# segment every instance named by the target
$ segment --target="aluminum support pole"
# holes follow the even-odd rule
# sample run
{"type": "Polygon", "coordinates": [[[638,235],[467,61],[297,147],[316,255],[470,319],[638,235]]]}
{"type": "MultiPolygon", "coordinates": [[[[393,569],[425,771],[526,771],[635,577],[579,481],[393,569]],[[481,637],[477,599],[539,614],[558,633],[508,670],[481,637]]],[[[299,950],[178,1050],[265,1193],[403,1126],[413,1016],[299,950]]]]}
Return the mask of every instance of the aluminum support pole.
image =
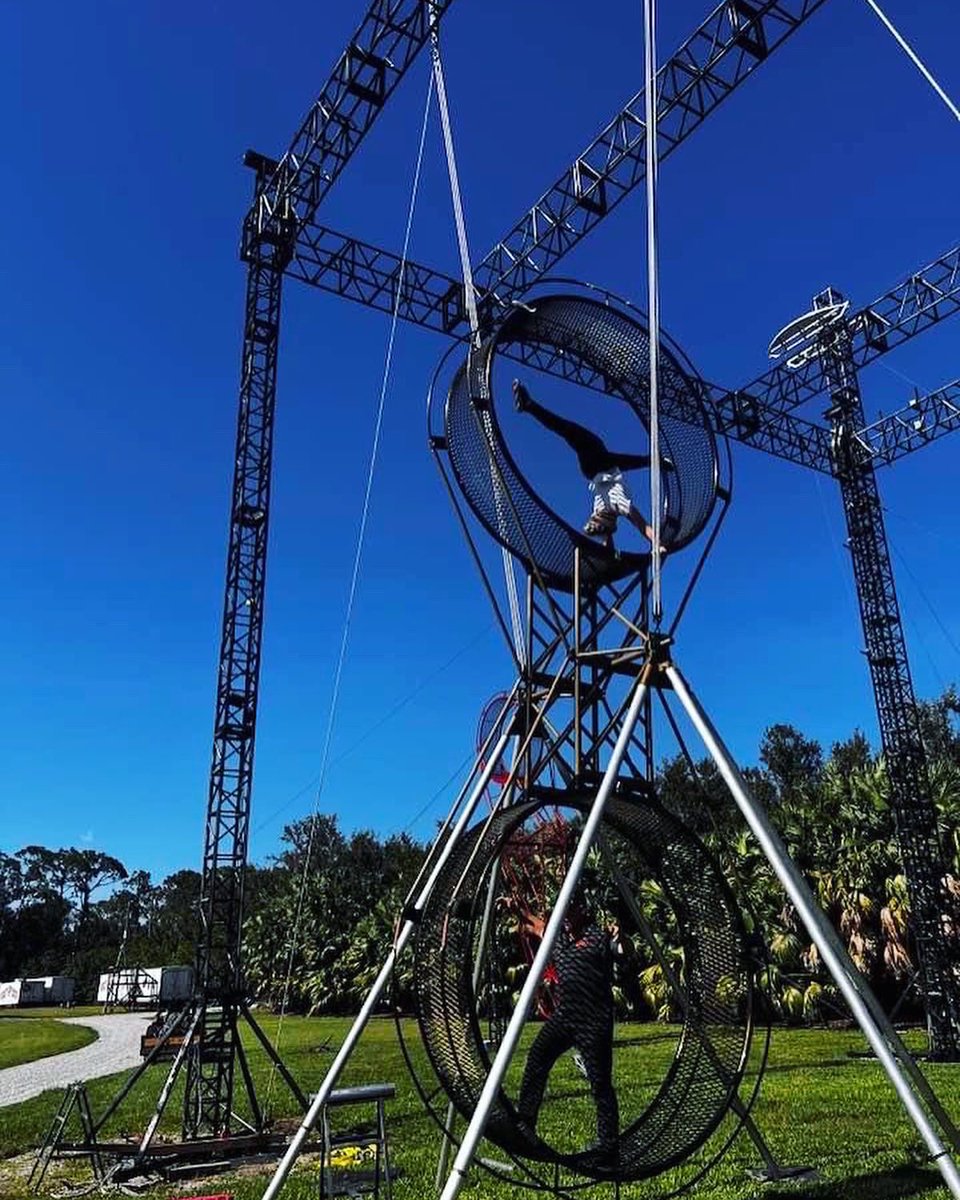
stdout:
{"type": "Polygon", "coordinates": [[[454,1200],[461,1190],[491,1109],[495,1101],[523,1030],[534,997],[550,958],[568,907],[601,824],[605,807],[615,785],[621,764],[648,691],[647,675],[645,671],[638,680],[601,784],[586,821],[574,855],[509,1023],[502,1043],[492,1064],[473,1115],[465,1132],[450,1175],[441,1195],[441,1200],[454,1200]]]}
{"type": "Polygon", "coordinates": [[[820,908],[801,873],[790,858],[786,848],[761,805],[753,797],[721,738],[675,666],[670,662],[664,668],[667,678],[714,761],[731,794],[818,948],[823,960],[896,1091],[908,1115],[919,1133],[953,1197],[960,1198],[960,1172],[912,1088],[910,1081],[889,1044],[864,994],[868,990],[833,928],[820,908]]]}
{"type": "Polygon", "coordinates": [[[358,1014],[300,1125],[278,1166],[263,1196],[263,1200],[273,1200],[280,1192],[341,1073],[383,993],[390,979],[395,963],[409,941],[416,927],[416,917],[424,908],[440,874],[472,817],[484,793],[513,733],[512,725],[508,725],[489,758],[471,795],[438,857],[414,905],[414,914],[404,922],[391,949],[358,1014]]]}

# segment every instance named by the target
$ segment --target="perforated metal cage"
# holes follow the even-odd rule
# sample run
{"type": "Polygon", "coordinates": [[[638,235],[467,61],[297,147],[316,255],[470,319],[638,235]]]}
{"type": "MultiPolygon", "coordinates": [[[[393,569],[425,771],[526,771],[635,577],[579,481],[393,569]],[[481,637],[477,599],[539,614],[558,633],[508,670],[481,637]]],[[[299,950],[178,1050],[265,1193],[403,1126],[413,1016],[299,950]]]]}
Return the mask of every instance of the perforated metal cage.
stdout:
{"type": "MultiPolygon", "coordinates": [[[[639,895],[643,886],[656,885],[670,929],[658,932],[681,951],[676,967],[682,1025],[671,1062],[646,1102],[621,1097],[621,1116],[625,1118],[614,1157],[599,1160],[594,1150],[555,1144],[520,1120],[509,1085],[499,1093],[485,1129],[486,1136],[517,1159],[561,1165],[591,1179],[635,1180],[654,1176],[682,1162],[706,1142],[730,1108],[740,1083],[750,1046],[754,992],[747,938],[738,905],[716,862],[697,837],[656,802],[610,800],[603,821],[603,834],[620,864],[622,881],[639,895]]],[[[473,1114],[489,1071],[490,1057],[483,1038],[473,982],[479,930],[489,872],[505,852],[515,831],[535,814],[539,805],[528,802],[509,808],[464,836],[442,873],[422,917],[416,945],[414,982],[419,1028],[432,1065],[445,1092],[465,1118],[473,1114]]],[[[571,807],[585,814],[589,803],[572,800],[571,807]]]]}
{"type": "MultiPolygon", "coordinates": [[[[493,366],[497,355],[507,351],[534,366],[544,367],[622,400],[633,411],[644,430],[649,424],[649,335],[637,317],[589,296],[549,295],[514,310],[455,376],[448,394],[444,417],[446,447],[456,480],[471,509],[493,537],[551,586],[569,588],[573,579],[575,547],[579,546],[589,574],[603,581],[621,577],[636,570],[644,556],[631,554],[616,555],[579,532],[544,502],[520,471],[504,439],[496,414],[497,400],[492,393],[493,366]]],[[[717,448],[705,409],[703,387],[676,347],[662,341],[659,372],[661,452],[675,467],[662,475],[664,501],[662,538],[665,548],[675,551],[691,542],[704,528],[716,503],[719,472],[717,448]]]]}

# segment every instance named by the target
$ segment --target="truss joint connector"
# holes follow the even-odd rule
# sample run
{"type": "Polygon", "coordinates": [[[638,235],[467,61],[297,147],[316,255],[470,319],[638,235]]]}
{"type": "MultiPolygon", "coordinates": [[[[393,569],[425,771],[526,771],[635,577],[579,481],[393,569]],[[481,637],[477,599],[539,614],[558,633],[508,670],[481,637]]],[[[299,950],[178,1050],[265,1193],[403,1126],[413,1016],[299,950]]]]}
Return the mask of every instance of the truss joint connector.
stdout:
{"type": "Polygon", "coordinates": [[[651,632],[647,640],[648,656],[640,674],[640,682],[651,688],[659,690],[669,690],[671,686],[665,670],[672,665],[670,649],[673,640],[670,635],[659,632],[651,632]]]}

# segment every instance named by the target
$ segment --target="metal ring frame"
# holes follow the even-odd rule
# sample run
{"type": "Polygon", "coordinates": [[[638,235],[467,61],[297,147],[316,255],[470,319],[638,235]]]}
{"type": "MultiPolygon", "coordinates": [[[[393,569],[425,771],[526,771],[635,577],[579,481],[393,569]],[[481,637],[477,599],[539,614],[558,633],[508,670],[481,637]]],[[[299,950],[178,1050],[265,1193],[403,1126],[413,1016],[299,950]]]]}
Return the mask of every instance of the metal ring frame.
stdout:
{"type": "MultiPolygon", "coordinates": [[[[578,546],[590,580],[607,583],[644,567],[647,554],[614,553],[581,533],[546,504],[521,472],[503,437],[492,392],[493,368],[498,356],[507,356],[562,376],[626,403],[645,431],[649,421],[648,368],[649,337],[639,313],[610,295],[580,286],[579,292],[535,296],[529,304],[518,305],[454,374],[441,415],[437,410],[438,381],[449,361],[449,353],[438,368],[428,403],[428,426],[434,451],[447,457],[462,496],[484,528],[547,585],[568,591],[573,585],[574,551],[578,546]]],[[[707,412],[704,388],[683,352],[666,337],[662,341],[661,387],[664,405],[661,421],[662,452],[676,469],[664,473],[664,546],[675,551],[695,540],[708,522],[720,488],[719,454],[707,412]]]]}
{"type": "MultiPolygon", "coordinates": [[[[754,992],[748,940],[737,903],[711,855],[696,837],[655,801],[612,800],[604,819],[605,834],[617,844],[633,879],[655,879],[664,893],[684,954],[684,988],[687,999],[674,1058],[653,1099],[621,1134],[615,1166],[598,1159],[595,1153],[558,1149],[520,1123],[511,1098],[502,1092],[487,1124],[486,1135],[524,1167],[531,1185],[556,1189],[537,1175],[534,1163],[558,1166],[590,1180],[627,1181],[652,1177],[685,1161],[711,1137],[735,1100],[750,1048],[754,992]]],[[[486,878],[505,851],[513,834],[539,810],[537,801],[512,806],[474,828],[448,863],[423,913],[415,949],[414,982],[421,1036],[441,1086],[464,1117],[471,1114],[490,1065],[481,1029],[473,978],[486,878]]],[[[590,805],[586,798],[571,798],[570,807],[584,813],[590,805]]]]}

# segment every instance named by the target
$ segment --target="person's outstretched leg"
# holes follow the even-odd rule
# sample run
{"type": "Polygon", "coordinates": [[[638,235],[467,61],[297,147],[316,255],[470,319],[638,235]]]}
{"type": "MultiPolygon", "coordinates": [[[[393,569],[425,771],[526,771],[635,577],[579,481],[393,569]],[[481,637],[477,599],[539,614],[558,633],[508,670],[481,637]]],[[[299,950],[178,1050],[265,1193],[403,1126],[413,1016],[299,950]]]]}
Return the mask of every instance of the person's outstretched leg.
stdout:
{"type": "Polygon", "coordinates": [[[531,397],[525,386],[518,380],[514,380],[513,389],[517,411],[528,413],[547,429],[563,439],[577,456],[581,471],[587,478],[593,478],[596,474],[613,467],[615,463],[601,438],[590,430],[543,407],[531,397]]]}

